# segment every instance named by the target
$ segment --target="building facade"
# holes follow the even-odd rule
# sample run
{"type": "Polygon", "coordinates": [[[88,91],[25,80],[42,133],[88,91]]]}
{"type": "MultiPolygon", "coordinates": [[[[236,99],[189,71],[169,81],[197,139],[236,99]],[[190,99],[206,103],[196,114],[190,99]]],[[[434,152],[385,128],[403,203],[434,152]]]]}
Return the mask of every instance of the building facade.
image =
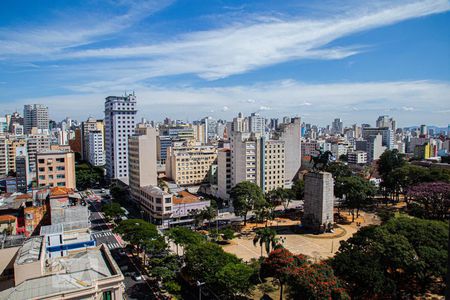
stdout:
{"type": "Polygon", "coordinates": [[[111,179],[128,177],[128,137],[134,133],[135,123],[135,116],[137,112],[136,107],[136,98],[134,94],[131,94],[127,96],[110,96],[106,98],[105,105],[105,134],[106,166],[107,176],[111,179]]]}
{"type": "Polygon", "coordinates": [[[31,133],[33,127],[34,127],[41,131],[49,129],[48,107],[40,104],[32,104],[30,105],[24,105],[24,129],[26,134],[31,133]]]}
{"type": "Polygon", "coordinates": [[[94,130],[89,132],[89,145],[88,149],[89,153],[88,160],[89,158],[89,163],[93,166],[101,166],[105,165],[105,156],[103,132],[99,130],[94,130]]]}
{"type": "Polygon", "coordinates": [[[73,189],[76,189],[75,166],[75,156],[73,152],[69,151],[64,151],[48,150],[37,153],[37,158],[36,175],[38,187],[65,187],[73,189]]]}

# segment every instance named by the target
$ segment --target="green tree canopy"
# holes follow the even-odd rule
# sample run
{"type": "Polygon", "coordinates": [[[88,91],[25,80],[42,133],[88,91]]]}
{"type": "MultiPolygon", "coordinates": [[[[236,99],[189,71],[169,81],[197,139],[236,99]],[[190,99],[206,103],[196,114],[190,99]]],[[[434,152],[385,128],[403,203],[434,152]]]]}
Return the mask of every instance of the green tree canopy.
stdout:
{"type": "Polygon", "coordinates": [[[239,262],[240,263],[228,263],[216,273],[217,281],[221,291],[223,291],[222,295],[226,298],[231,299],[235,299],[235,295],[248,295],[253,285],[251,281],[254,271],[251,267],[243,263],[239,262]]]}
{"type": "Polygon", "coordinates": [[[345,164],[341,162],[332,162],[326,167],[325,171],[331,173],[333,177],[335,180],[341,177],[347,177],[352,176],[352,173],[349,167],[345,164]]]}
{"type": "Polygon", "coordinates": [[[346,282],[353,298],[358,299],[365,299],[389,297],[404,298],[411,298],[427,291],[442,292],[446,269],[446,265],[448,241],[448,223],[405,217],[390,219],[386,224],[379,226],[371,226],[363,228],[347,241],[342,241],[339,251],[331,261],[336,274],[346,282]]]}
{"type": "Polygon", "coordinates": [[[128,242],[133,245],[137,246],[138,250],[142,249],[142,246],[152,240],[157,240],[160,236],[156,227],[156,226],[141,219],[129,219],[120,222],[118,226],[114,230],[114,232],[120,234],[124,240],[128,242]]]}
{"type": "Polygon", "coordinates": [[[341,177],[337,178],[335,185],[335,195],[343,200],[341,203],[343,207],[350,210],[352,214],[352,222],[354,221],[355,215],[355,209],[357,218],[360,212],[358,211],[365,207],[370,203],[370,199],[375,195],[376,189],[372,183],[365,179],[358,176],[352,176],[350,177],[341,177]]]}
{"type": "Polygon", "coordinates": [[[253,245],[254,243],[255,247],[258,242],[261,248],[261,258],[263,255],[263,245],[265,249],[268,256],[269,255],[271,248],[276,248],[274,247],[278,244],[279,240],[276,236],[276,232],[275,230],[271,228],[266,227],[264,228],[260,228],[256,231],[255,236],[253,240],[253,245]]]}
{"type": "Polygon", "coordinates": [[[266,201],[263,193],[260,187],[254,183],[248,181],[244,181],[237,184],[230,192],[230,196],[233,202],[234,211],[236,215],[244,217],[244,225],[246,225],[247,217],[248,212],[259,207],[266,205],[266,201]]]}
{"type": "Polygon", "coordinates": [[[294,199],[298,200],[302,200],[304,197],[304,188],[305,190],[304,184],[304,180],[297,179],[299,180],[295,180],[292,187],[292,192],[294,199]]]}
{"type": "Polygon", "coordinates": [[[119,203],[113,202],[113,203],[105,205],[102,206],[102,211],[108,219],[114,219],[122,216],[125,214],[123,209],[122,208],[119,203]]]}

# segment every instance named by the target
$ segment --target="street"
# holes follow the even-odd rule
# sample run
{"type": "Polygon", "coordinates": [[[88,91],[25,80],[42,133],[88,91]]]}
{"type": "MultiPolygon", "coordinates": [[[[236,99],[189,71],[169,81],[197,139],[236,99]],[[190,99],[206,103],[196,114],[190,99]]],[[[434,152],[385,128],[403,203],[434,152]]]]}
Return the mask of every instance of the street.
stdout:
{"type": "Polygon", "coordinates": [[[133,274],[142,274],[133,261],[130,254],[120,253],[119,250],[123,248],[119,237],[112,232],[112,228],[109,227],[101,211],[102,199],[104,195],[99,191],[93,190],[94,194],[87,197],[86,198],[91,213],[90,218],[92,235],[96,241],[97,245],[104,243],[107,246],[116,262],[124,275],[124,279],[126,298],[130,300],[139,299],[158,299],[153,293],[152,288],[146,280],[135,281],[132,277],[133,274]]]}

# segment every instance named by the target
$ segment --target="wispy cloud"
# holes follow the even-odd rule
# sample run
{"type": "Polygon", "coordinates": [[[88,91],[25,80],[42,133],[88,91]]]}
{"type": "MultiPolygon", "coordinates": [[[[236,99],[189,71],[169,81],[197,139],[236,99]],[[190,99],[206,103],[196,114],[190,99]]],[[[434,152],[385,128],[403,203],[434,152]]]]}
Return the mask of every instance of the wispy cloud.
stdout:
{"type": "MultiPolygon", "coordinates": [[[[138,98],[138,110],[141,115],[156,120],[161,120],[166,116],[183,119],[187,117],[192,118],[198,118],[210,115],[212,110],[217,118],[230,118],[240,111],[247,113],[259,111],[265,115],[275,116],[292,115],[308,116],[307,121],[322,124],[346,113],[345,122],[367,122],[374,119],[383,111],[388,111],[398,120],[399,124],[415,124],[420,116],[421,120],[432,120],[436,123],[445,124],[448,120],[447,116],[430,110],[432,106],[438,111],[445,111],[449,109],[450,84],[445,82],[425,81],[410,81],[351,83],[310,84],[292,81],[288,87],[283,85],[282,81],[256,84],[209,88],[193,88],[143,87],[137,87],[136,91],[138,98]],[[246,99],[263,99],[264,105],[260,105],[256,103],[248,103],[246,99]],[[403,112],[402,107],[414,107],[413,111],[403,112]],[[307,101],[312,105],[307,106],[301,105],[307,101]]],[[[114,93],[121,94],[124,90],[118,89],[106,92],[101,90],[97,93],[64,95],[51,97],[27,99],[2,105],[2,109],[13,109],[18,105],[33,101],[47,104],[54,116],[67,115],[67,107],[71,107],[72,117],[85,119],[87,111],[97,111],[100,118],[105,96],[114,93]]]]}
{"type": "MultiPolygon", "coordinates": [[[[307,59],[316,59],[329,60],[340,59],[357,54],[366,49],[365,45],[353,45],[342,47],[328,46],[332,41],[359,32],[400,22],[405,20],[448,11],[450,7],[448,0],[420,0],[422,1],[381,2],[376,5],[355,5],[345,14],[341,13],[333,16],[327,15],[321,18],[256,18],[246,22],[236,20],[230,25],[219,29],[200,31],[178,35],[169,41],[156,42],[143,39],[138,41],[140,45],[105,48],[94,47],[90,49],[78,50],[72,47],[89,42],[94,38],[105,36],[127,26],[140,18],[133,15],[141,8],[132,7],[129,12],[110,21],[78,30],[72,28],[65,30],[39,29],[38,31],[6,32],[0,33],[0,37],[7,35],[7,39],[0,45],[0,56],[18,52],[18,48],[23,48],[22,56],[41,52],[53,55],[45,57],[32,57],[36,59],[66,60],[83,59],[87,65],[95,64],[95,59],[111,59],[112,68],[122,61],[126,63],[138,61],[142,71],[132,77],[136,81],[154,77],[184,74],[195,74],[206,80],[213,80],[292,60],[307,59]]],[[[146,12],[150,12],[156,8],[150,5],[146,12]]],[[[146,15],[139,11],[139,16],[146,15]]]]}

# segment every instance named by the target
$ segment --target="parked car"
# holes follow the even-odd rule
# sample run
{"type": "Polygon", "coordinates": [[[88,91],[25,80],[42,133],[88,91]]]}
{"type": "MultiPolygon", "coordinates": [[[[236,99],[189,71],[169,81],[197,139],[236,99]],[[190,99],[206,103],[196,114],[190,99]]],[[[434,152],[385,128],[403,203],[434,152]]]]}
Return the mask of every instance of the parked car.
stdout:
{"type": "Polygon", "coordinates": [[[136,273],[133,273],[131,277],[132,277],[132,279],[136,281],[140,281],[144,279],[143,278],[141,274],[134,272],[136,273]]]}

